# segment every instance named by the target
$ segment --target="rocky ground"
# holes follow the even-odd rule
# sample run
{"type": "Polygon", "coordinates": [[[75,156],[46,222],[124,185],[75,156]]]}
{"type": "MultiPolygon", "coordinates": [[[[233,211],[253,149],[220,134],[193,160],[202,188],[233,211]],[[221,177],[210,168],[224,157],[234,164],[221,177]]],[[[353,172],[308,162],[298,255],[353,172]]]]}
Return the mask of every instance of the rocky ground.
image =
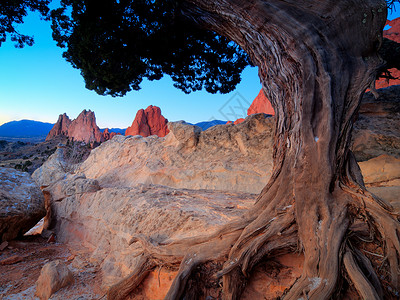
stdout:
{"type": "Polygon", "coordinates": [[[0,167],[14,168],[20,170],[25,171],[31,174],[38,168],[55,152],[57,145],[61,142],[66,142],[66,138],[59,137],[45,142],[35,144],[18,141],[14,142],[8,142],[0,139],[0,167]]]}
{"type": "Polygon", "coordinates": [[[32,174],[36,169],[40,168],[57,149],[58,145],[64,145],[66,149],[66,157],[69,163],[72,164],[85,160],[93,149],[85,143],[79,142],[71,142],[66,136],[58,136],[37,144],[19,142],[14,142],[0,141],[0,167],[10,168],[23,171],[32,174]]]}
{"type": "Polygon", "coordinates": [[[44,238],[39,235],[37,236],[27,236],[17,241],[11,241],[5,249],[0,252],[0,285],[0,299],[19,300],[40,299],[34,295],[36,290],[36,282],[40,274],[41,269],[47,262],[59,259],[66,262],[74,275],[74,281],[73,285],[62,289],[53,295],[51,299],[98,299],[103,295],[100,286],[101,281],[98,275],[99,270],[85,260],[85,255],[70,248],[63,244],[53,242],[49,242],[44,238]]]}

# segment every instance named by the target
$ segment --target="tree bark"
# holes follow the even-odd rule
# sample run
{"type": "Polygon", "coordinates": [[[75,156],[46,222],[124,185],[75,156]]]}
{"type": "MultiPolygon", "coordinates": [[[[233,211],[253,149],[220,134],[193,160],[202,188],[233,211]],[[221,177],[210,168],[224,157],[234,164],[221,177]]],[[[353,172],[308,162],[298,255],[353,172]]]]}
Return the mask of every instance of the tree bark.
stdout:
{"type": "Polygon", "coordinates": [[[259,69],[259,76],[266,96],[270,99],[276,114],[273,175],[259,196],[254,208],[241,219],[213,235],[186,240],[156,247],[141,239],[147,253],[156,260],[168,261],[172,257],[183,257],[179,273],[166,299],[178,299],[185,295],[187,278],[198,264],[228,256],[223,268],[217,275],[223,277],[223,294],[225,299],[239,299],[245,284],[245,278],[257,262],[278,252],[303,251],[305,258],[303,274],[284,296],[285,299],[327,299],[334,294],[343,273],[351,281],[363,278],[362,282],[355,282],[354,286],[360,295],[375,298],[382,298],[382,289],[372,266],[366,257],[353,254],[358,252],[351,251],[349,234],[358,222],[367,223],[374,240],[387,252],[392,288],[399,289],[398,261],[400,250],[399,236],[400,226],[393,209],[366,191],[359,168],[349,148],[352,129],[363,93],[374,81],[383,62],[378,53],[386,17],[386,2],[378,0],[325,0],[321,1],[289,0],[220,0],[214,1],[188,0],[183,3],[183,13],[200,25],[216,32],[238,43],[249,55],[252,61],[259,69]]]}

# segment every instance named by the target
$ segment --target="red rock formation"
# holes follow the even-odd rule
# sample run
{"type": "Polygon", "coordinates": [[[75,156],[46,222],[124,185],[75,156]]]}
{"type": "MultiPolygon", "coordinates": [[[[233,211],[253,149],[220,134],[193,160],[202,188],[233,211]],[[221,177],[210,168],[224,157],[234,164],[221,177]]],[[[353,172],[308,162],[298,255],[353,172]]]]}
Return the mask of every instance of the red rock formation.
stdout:
{"type": "MultiPolygon", "coordinates": [[[[270,115],[275,115],[274,109],[273,109],[271,104],[265,95],[262,89],[261,89],[259,93],[255,99],[253,101],[251,105],[247,111],[248,116],[252,114],[260,113],[264,113],[270,115]]],[[[233,122],[231,121],[226,122],[228,123],[226,124],[238,124],[244,121],[244,118],[240,118],[233,122]]]]}
{"type": "Polygon", "coordinates": [[[244,118],[240,118],[235,121],[233,122],[231,121],[229,121],[225,124],[232,124],[236,125],[243,122],[245,119],[244,118]]]}
{"type": "Polygon", "coordinates": [[[67,136],[68,134],[68,128],[72,122],[65,112],[64,114],[60,115],[57,121],[46,137],[46,141],[47,141],[56,136],[62,135],[67,136]]]}
{"type": "Polygon", "coordinates": [[[390,21],[388,20],[386,24],[387,25],[391,26],[391,28],[383,31],[384,37],[385,37],[392,40],[398,42],[396,43],[400,43],[400,17],[390,21]]]}
{"type": "Polygon", "coordinates": [[[159,107],[150,105],[145,110],[141,109],[137,112],[136,116],[131,126],[125,131],[125,135],[140,135],[146,137],[152,135],[158,135],[159,137],[163,137],[167,135],[169,131],[167,126],[168,120],[162,116],[161,111],[159,107]]]}
{"type": "Polygon", "coordinates": [[[109,132],[109,130],[107,127],[103,132],[102,134],[103,136],[104,141],[110,140],[111,139],[116,135],[120,134],[121,133],[109,132]]]}
{"type": "Polygon", "coordinates": [[[83,110],[77,118],[73,120],[71,124],[68,128],[68,137],[72,138],[76,141],[83,141],[87,143],[94,142],[103,142],[104,138],[99,128],[96,123],[96,119],[94,113],[90,110],[83,110]]]}
{"type": "Polygon", "coordinates": [[[96,123],[95,112],[83,110],[79,116],[74,120],[72,122],[66,114],[60,115],[58,120],[49,133],[46,139],[46,141],[56,136],[62,135],[67,136],[75,141],[82,141],[88,143],[96,142],[100,143],[110,139],[117,134],[113,132],[109,132],[108,128],[105,129],[103,133],[100,130],[96,123]]]}
{"type": "Polygon", "coordinates": [[[257,96],[253,101],[247,112],[247,115],[249,115],[257,113],[263,113],[271,115],[275,115],[274,109],[273,109],[271,104],[267,98],[262,90],[261,89],[259,93],[257,96]]]}
{"type": "MultiPolygon", "coordinates": [[[[386,24],[387,25],[391,26],[391,28],[387,30],[384,30],[383,33],[384,37],[392,40],[398,43],[400,43],[400,18],[396,18],[396,19],[390,21],[388,20],[386,24]]],[[[392,79],[388,80],[383,78],[379,78],[376,82],[375,84],[377,89],[382,88],[384,88],[393,85],[399,85],[400,83],[400,70],[396,69],[392,68],[394,69],[389,69],[390,75],[398,79],[392,79]]]]}

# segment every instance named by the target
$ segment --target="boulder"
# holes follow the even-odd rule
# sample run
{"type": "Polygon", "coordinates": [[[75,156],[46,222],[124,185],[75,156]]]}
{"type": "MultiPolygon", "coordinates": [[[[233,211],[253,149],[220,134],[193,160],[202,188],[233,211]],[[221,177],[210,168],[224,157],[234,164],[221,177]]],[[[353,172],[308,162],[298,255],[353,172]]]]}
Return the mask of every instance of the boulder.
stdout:
{"type": "Polygon", "coordinates": [[[48,134],[46,138],[46,142],[47,141],[57,136],[67,136],[68,134],[68,129],[72,122],[65,112],[64,114],[59,115],[59,117],[57,121],[54,125],[53,127],[48,134]]]}
{"type": "Polygon", "coordinates": [[[142,109],[138,111],[134,120],[131,126],[126,129],[125,134],[126,136],[131,135],[140,135],[144,137],[155,135],[160,136],[158,137],[163,137],[167,135],[169,131],[167,126],[168,120],[162,116],[161,111],[159,107],[150,105],[144,110],[142,109]]]}
{"type": "Polygon", "coordinates": [[[13,239],[17,237],[21,236],[34,226],[46,213],[44,205],[44,198],[42,192],[32,179],[28,173],[19,171],[12,169],[0,167],[0,242],[13,239]]]}
{"type": "Polygon", "coordinates": [[[44,265],[40,273],[40,275],[36,283],[36,289],[35,296],[39,297],[40,300],[46,300],[50,298],[52,294],[53,294],[62,288],[74,282],[74,278],[72,273],[69,269],[61,260],[56,260],[47,263],[44,265]]]}
{"type": "Polygon", "coordinates": [[[142,234],[151,237],[152,243],[159,243],[178,238],[189,237],[203,233],[209,233],[215,231],[228,222],[241,216],[255,202],[254,194],[200,190],[178,189],[157,185],[141,184],[131,187],[115,186],[96,190],[91,179],[70,177],[57,182],[45,189],[53,196],[53,203],[54,213],[57,217],[57,223],[55,229],[57,240],[73,246],[78,244],[81,249],[90,249],[89,262],[102,269],[104,287],[112,285],[127,275],[140,258],[141,248],[140,243],[129,244],[130,240],[135,236],[142,234]],[[70,188],[78,185],[82,188],[70,188]]]}
{"type": "Polygon", "coordinates": [[[141,183],[148,183],[159,184],[177,188],[228,190],[238,192],[259,193],[269,178],[272,167],[272,135],[274,128],[274,120],[264,114],[251,115],[242,123],[235,126],[229,125],[216,125],[202,132],[199,127],[183,123],[173,123],[169,125],[170,134],[162,138],[155,136],[144,138],[140,136],[116,136],[111,140],[104,143],[92,151],[88,159],[84,161],[77,172],[84,173],[86,177],[98,180],[101,186],[122,186],[131,187],[141,183]]]}
{"type": "Polygon", "coordinates": [[[32,177],[35,181],[39,187],[50,185],[52,183],[64,178],[66,173],[73,167],[65,159],[65,155],[66,147],[62,145],[59,145],[54,153],[45,161],[41,167],[37,169],[33,172],[32,177]]]}

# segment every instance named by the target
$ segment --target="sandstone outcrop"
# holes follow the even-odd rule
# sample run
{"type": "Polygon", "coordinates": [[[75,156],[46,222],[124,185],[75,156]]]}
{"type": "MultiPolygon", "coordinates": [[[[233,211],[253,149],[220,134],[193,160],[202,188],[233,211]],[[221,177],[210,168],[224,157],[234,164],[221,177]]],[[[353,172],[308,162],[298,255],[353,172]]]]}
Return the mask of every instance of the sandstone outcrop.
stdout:
{"type": "Polygon", "coordinates": [[[103,138],[103,140],[106,141],[111,139],[116,135],[118,134],[114,132],[110,132],[108,128],[107,128],[102,132],[103,138]]]}
{"type": "Polygon", "coordinates": [[[83,141],[87,143],[96,142],[100,143],[104,141],[104,138],[99,128],[96,123],[96,119],[94,113],[90,110],[83,110],[76,119],[72,121],[72,122],[68,128],[68,132],[67,136],[71,139],[78,141],[83,141]]]}
{"type": "Polygon", "coordinates": [[[364,181],[369,191],[392,204],[397,211],[400,211],[400,201],[399,197],[400,193],[400,159],[390,155],[384,154],[366,161],[359,163],[361,169],[364,176],[364,181]]]}
{"type": "Polygon", "coordinates": [[[139,234],[149,235],[156,244],[177,238],[189,237],[202,232],[212,232],[224,224],[239,216],[254,203],[254,195],[239,193],[226,193],[202,190],[198,191],[170,188],[163,186],[138,184],[134,187],[106,187],[98,189],[94,181],[83,176],[76,176],[72,175],[47,188],[53,197],[54,213],[57,217],[56,231],[58,240],[62,242],[75,243],[92,250],[90,261],[101,266],[104,276],[104,285],[109,286],[128,274],[131,268],[138,261],[141,248],[139,243],[128,245],[132,237],[139,234]]]}
{"type": "Polygon", "coordinates": [[[58,147],[54,154],[47,159],[41,167],[34,171],[32,177],[39,186],[43,186],[48,185],[59,180],[63,178],[70,166],[68,164],[65,159],[64,147],[60,146],[62,147],[58,147]]]}
{"type": "Polygon", "coordinates": [[[57,136],[67,136],[68,134],[68,129],[72,122],[65,112],[64,114],[59,115],[59,117],[57,121],[46,137],[46,141],[47,141],[57,136]]]}
{"type": "MultiPolygon", "coordinates": [[[[249,116],[253,114],[262,113],[274,116],[275,114],[274,110],[270,102],[265,95],[262,89],[261,89],[259,93],[250,106],[247,111],[247,116],[249,116]]],[[[244,118],[240,118],[234,121],[228,121],[227,124],[232,124],[236,125],[244,121],[244,118]]]]}
{"type": "Polygon", "coordinates": [[[43,195],[40,189],[32,179],[28,173],[19,171],[12,169],[0,167],[0,242],[14,239],[15,238],[21,236],[35,225],[46,214],[43,195]]]}
{"type": "Polygon", "coordinates": [[[69,138],[74,141],[81,141],[87,143],[100,143],[110,139],[117,134],[113,132],[110,132],[108,128],[105,129],[103,133],[100,130],[96,123],[95,113],[90,110],[83,110],[76,119],[75,118],[72,122],[66,114],[60,115],[58,120],[51,130],[46,138],[46,142],[47,141],[57,136],[65,136],[69,138]]]}
{"type": "Polygon", "coordinates": [[[35,296],[39,297],[40,300],[46,300],[50,298],[52,294],[56,292],[60,289],[74,282],[74,280],[72,272],[69,269],[61,260],[55,260],[45,264],[42,269],[39,277],[37,281],[35,296]]]}
{"type": "Polygon", "coordinates": [[[400,119],[400,86],[392,86],[387,88],[378,90],[379,98],[375,99],[371,93],[367,93],[364,97],[360,109],[358,119],[354,124],[353,139],[353,144],[352,149],[358,161],[364,161],[384,154],[388,154],[396,157],[400,157],[400,133],[399,129],[400,119]]]}
{"type": "Polygon", "coordinates": [[[247,111],[247,115],[249,115],[257,113],[264,113],[270,115],[275,115],[275,113],[270,102],[265,95],[262,89],[261,89],[259,93],[255,99],[253,101],[251,105],[247,111]]]}
{"type": "Polygon", "coordinates": [[[180,122],[176,123],[168,123],[170,132],[165,138],[159,138],[155,136],[145,138],[138,136],[117,136],[92,151],[90,157],[79,167],[79,172],[83,173],[89,178],[97,179],[103,186],[113,186],[117,185],[131,187],[139,183],[149,183],[165,185],[178,188],[230,190],[241,192],[259,193],[264,186],[272,167],[272,135],[274,128],[274,121],[262,113],[248,117],[245,122],[237,125],[220,125],[212,127],[205,131],[201,131],[199,127],[180,122]]]}
{"type": "Polygon", "coordinates": [[[150,105],[144,110],[140,109],[137,113],[133,122],[131,126],[126,129],[125,136],[132,135],[140,135],[144,137],[147,137],[152,135],[156,135],[160,137],[163,137],[167,135],[169,131],[167,126],[168,120],[163,117],[161,113],[161,109],[159,107],[150,105]]]}

